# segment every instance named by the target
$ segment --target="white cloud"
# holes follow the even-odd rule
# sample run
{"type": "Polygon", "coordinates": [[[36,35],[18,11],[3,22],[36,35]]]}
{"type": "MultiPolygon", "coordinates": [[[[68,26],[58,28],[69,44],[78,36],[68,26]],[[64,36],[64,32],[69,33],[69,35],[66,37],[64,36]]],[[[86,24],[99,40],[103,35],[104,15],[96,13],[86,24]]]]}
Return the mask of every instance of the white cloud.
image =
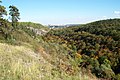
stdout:
{"type": "Polygon", "coordinates": [[[114,11],[114,14],[119,15],[120,15],[120,11],[114,11]]]}

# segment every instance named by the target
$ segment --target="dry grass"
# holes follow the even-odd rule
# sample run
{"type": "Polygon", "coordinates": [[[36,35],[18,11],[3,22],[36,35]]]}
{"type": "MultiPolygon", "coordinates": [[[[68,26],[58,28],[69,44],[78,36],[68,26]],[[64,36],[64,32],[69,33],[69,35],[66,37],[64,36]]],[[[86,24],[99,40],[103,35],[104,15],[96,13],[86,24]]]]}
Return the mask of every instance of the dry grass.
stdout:
{"type": "Polygon", "coordinates": [[[14,46],[1,43],[0,44],[0,80],[34,80],[32,79],[37,80],[42,80],[42,77],[46,76],[50,76],[49,75],[51,71],[51,65],[44,60],[44,58],[39,55],[35,53],[30,49],[23,46],[14,46]]]}
{"type": "Polygon", "coordinates": [[[76,75],[73,76],[71,75],[66,74],[64,71],[62,72],[54,66],[49,63],[49,60],[48,62],[46,58],[45,60],[45,54],[44,56],[42,55],[46,52],[42,53],[42,50],[41,53],[36,53],[30,48],[28,47],[30,46],[17,46],[9,45],[4,43],[0,43],[0,80],[95,80],[95,78],[90,78],[89,75],[82,75],[82,73],[80,73],[76,75]]]}

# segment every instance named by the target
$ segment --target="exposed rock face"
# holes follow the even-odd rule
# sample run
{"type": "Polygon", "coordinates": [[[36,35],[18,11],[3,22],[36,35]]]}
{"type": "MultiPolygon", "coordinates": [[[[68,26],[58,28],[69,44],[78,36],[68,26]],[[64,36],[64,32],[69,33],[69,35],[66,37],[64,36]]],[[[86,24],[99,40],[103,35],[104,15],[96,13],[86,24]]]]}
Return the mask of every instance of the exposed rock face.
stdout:
{"type": "Polygon", "coordinates": [[[49,31],[47,31],[43,29],[38,29],[31,27],[26,27],[36,33],[38,35],[43,35],[47,33],[49,31]]]}

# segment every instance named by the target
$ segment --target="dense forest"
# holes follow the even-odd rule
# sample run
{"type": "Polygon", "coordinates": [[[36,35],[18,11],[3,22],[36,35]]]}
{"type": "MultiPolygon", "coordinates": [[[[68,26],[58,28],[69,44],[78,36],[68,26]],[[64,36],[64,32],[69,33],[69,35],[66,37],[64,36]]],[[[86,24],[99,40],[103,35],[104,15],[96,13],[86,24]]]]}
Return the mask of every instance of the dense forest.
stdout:
{"type": "Polygon", "coordinates": [[[64,44],[68,47],[74,51],[72,52],[70,51],[69,53],[73,59],[78,60],[77,63],[80,68],[84,68],[88,70],[90,70],[91,73],[95,74],[98,78],[115,79],[116,79],[116,76],[120,76],[120,19],[109,19],[107,20],[103,20],[90,23],[78,26],[68,27],[70,28],[65,28],[57,30],[52,30],[46,35],[47,39],[46,40],[54,41],[58,41],[57,37],[58,38],[60,38],[59,44],[64,44]],[[55,39],[57,40],[54,40],[55,39]]]}

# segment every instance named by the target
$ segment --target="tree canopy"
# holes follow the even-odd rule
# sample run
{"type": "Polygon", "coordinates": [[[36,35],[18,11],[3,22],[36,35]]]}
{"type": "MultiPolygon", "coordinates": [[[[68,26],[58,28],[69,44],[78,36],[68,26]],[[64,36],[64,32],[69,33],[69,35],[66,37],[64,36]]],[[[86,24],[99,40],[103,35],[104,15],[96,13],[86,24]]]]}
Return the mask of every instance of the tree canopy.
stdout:
{"type": "MultiPolygon", "coordinates": [[[[0,18],[3,18],[3,15],[7,15],[7,12],[5,7],[1,5],[0,6],[0,18]]],[[[0,1],[1,4],[3,2],[1,1],[0,1]]]]}
{"type": "Polygon", "coordinates": [[[55,42],[57,41],[61,43],[59,44],[67,44],[65,45],[74,51],[71,52],[70,50],[70,55],[76,60],[77,57],[78,63],[77,63],[80,68],[85,68],[89,70],[98,77],[101,78],[113,79],[115,76],[120,74],[119,66],[120,68],[120,19],[109,19],[107,20],[98,21],[83,25],[70,27],[69,28],[65,28],[56,30],[51,30],[46,36],[47,39],[45,40],[50,40],[51,42],[55,42]],[[79,55],[80,57],[77,56],[79,55]],[[61,41],[58,41],[59,40],[61,41]]]}
{"type": "Polygon", "coordinates": [[[8,11],[10,11],[9,15],[11,16],[12,24],[13,27],[15,28],[17,25],[17,23],[20,18],[19,19],[20,14],[19,11],[16,6],[9,6],[10,10],[8,11]]]}

